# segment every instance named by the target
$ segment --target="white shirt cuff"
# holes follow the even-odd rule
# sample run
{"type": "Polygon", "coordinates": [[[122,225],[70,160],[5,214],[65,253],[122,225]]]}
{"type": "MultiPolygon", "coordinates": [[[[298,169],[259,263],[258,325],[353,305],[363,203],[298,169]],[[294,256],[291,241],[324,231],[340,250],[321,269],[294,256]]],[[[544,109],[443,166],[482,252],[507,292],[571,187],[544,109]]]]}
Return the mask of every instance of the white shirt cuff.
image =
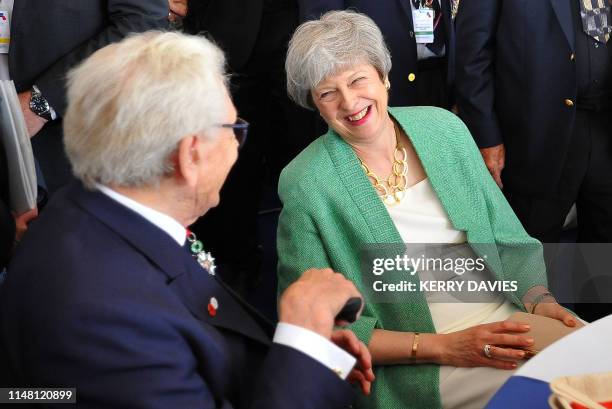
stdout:
{"type": "Polygon", "coordinates": [[[307,355],[333,371],[342,379],[346,379],[356,363],[356,359],[351,355],[330,341],[318,334],[307,329],[294,325],[282,322],[277,325],[273,341],[275,343],[284,345],[295,349],[307,355]]]}

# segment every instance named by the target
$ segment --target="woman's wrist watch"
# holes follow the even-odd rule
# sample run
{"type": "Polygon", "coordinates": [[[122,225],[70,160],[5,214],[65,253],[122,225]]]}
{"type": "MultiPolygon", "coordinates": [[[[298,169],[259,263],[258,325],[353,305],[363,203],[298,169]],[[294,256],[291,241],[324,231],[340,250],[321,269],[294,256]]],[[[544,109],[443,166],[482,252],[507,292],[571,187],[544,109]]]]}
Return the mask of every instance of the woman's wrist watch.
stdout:
{"type": "Polygon", "coordinates": [[[36,85],[33,85],[31,90],[32,94],[30,99],[29,106],[30,110],[38,116],[48,121],[54,120],[58,117],[55,112],[48,102],[42,95],[42,94],[36,85]]]}

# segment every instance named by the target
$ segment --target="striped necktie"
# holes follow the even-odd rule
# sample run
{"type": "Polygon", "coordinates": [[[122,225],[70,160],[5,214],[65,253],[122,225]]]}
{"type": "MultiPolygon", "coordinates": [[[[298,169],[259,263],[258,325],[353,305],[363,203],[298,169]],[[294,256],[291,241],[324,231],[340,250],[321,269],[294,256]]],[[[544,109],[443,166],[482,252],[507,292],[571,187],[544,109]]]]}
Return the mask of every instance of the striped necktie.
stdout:
{"type": "Polygon", "coordinates": [[[579,0],[581,8],[581,15],[584,32],[599,42],[606,44],[610,38],[612,31],[612,0],[579,0]]]}

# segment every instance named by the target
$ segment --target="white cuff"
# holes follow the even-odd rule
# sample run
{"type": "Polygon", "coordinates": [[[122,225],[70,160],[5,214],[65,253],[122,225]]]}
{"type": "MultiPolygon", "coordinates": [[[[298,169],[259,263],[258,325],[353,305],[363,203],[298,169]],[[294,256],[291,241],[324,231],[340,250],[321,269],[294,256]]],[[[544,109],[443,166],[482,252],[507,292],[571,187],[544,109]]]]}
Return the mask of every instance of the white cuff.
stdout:
{"type": "Polygon", "coordinates": [[[345,379],[349,375],[357,360],[351,355],[322,336],[310,330],[294,325],[282,322],[277,325],[273,341],[275,343],[291,347],[305,354],[324,365],[337,374],[340,378],[345,379]]]}

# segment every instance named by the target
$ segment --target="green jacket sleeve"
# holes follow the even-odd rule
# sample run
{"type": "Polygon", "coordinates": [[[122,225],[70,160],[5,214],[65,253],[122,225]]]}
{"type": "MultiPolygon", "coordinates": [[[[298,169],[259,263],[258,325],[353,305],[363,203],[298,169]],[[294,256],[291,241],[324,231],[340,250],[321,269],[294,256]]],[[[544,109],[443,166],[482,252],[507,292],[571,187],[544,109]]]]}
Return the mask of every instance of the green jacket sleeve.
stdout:
{"type": "Polygon", "coordinates": [[[528,235],[506,199],[504,195],[493,179],[485,165],[481,155],[464,124],[461,124],[461,131],[467,136],[466,141],[473,145],[473,149],[469,149],[470,159],[474,173],[474,179],[481,187],[497,250],[501,263],[498,269],[498,279],[517,281],[518,290],[512,294],[508,294],[514,303],[523,309],[522,298],[530,288],[540,285],[547,286],[546,268],[544,261],[542,243],[528,235]]]}
{"type": "MultiPolygon", "coordinates": [[[[304,271],[313,268],[333,268],[325,249],[315,222],[311,216],[302,208],[301,200],[288,194],[283,194],[282,181],[279,190],[284,207],[280,215],[277,235],[278,267],[278,291],[279,296],[288,286],[299,278],[304,271]]],[[[363,314],[350,328],[363,343],[368,343],[378,320],[374,317],[363,314]]]]}

